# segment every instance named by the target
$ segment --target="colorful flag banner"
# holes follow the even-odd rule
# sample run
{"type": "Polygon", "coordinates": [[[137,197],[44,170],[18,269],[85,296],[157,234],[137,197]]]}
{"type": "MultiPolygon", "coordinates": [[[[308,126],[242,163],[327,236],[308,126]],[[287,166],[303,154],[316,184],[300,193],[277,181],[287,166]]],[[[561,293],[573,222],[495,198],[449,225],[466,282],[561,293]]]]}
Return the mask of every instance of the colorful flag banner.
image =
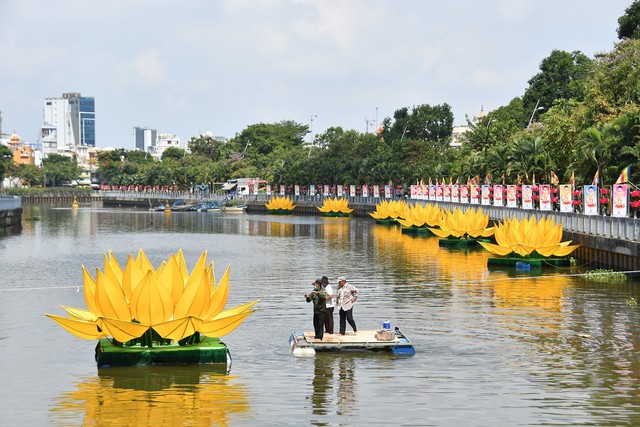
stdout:
{"type": "Polygon", "coordinates": [[[575,188],[575,177],[574,172],[572,172],[571,177],[569,180],[569,184],[573,187],[571,188],[575,188]]]}
{"type": "Polygon", "coordinates": [[[600,182],[600,176],[599,178],[600,173],[599,168],[598,168],[593,178],[592,183],[591,185],[595,185],[598,186],[600,182]]]}
{"type": "Polygon", "coordinates": [[[615,184],[621,184],[629,182],[630,173],[631,169],[631,165],[628,165],[627,167],[623,169],[623,170],[616,181],[615,184]]]}
{"type": "Polygon", "coordinates": [[[558,177],[552,169],[551,172],[551,181],[552,185],[557,186],[558,186],[559,182],[559,178],[558,177]]]}

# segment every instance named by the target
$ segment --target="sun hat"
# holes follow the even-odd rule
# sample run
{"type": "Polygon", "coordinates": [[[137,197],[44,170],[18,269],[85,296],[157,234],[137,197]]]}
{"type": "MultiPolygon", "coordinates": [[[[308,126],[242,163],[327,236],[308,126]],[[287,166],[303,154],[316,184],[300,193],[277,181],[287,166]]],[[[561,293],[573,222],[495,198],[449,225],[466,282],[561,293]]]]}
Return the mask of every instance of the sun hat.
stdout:
{"type": "Polygon", "coordinates": [[[347,281],[346,277],[342,276],[341,275],[338,279],[338,282],[345,281],[345,282],[347,281]]]}
{"type": "Polygon", "coordinates": [[[321,280],[324,284],[324,282],[328,282],[329,281],[327,276],[322,276],[321,280]]]}

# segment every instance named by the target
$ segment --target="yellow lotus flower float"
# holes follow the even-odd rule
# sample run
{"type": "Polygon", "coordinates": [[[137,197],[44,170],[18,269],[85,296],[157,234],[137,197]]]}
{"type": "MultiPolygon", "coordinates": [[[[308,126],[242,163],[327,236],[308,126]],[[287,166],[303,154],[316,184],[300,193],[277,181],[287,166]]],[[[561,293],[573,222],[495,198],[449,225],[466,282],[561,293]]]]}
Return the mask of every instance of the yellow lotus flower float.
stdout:
{"type": "Polygon", "coordinates": [[[394,200],[386,201],[388,200],[384,200],[376,205],[375,211],[368,214],[374,218],[376,223],[385,224],[395,223],[398,218],[405,218],[408,207],[407,203],[403,200],[398,201],[394,200]]]}
{"type": "Polygon", "coordinates": [[[268,201],[265,205],[268,214],[276,214],[283,215],[292,214],[295,207],[291,199],[291,198],[283,196],[275,196],[268,201]]]}
{"type": "Polygon", "coordinates": [[[348,216],[352,213],[354,209],[348,207],[348,200],[344,198],[325,198],[322,206],[317,208],[324,216],[339,217],[344,217],[348,216]]]}
{"type": "Polygon", "coordinates": [[[253,312],[252,307],[259,301],[255,301],[224,311],[229,291],[229,266],[216,287],[214,274],[213,263],[207,264],[205,250],[189,275],[181,249],[155,269],[141,249],[136,258],[130,255],[124,270],[111,252],[104,255],[104,271],[97,268],[95,279],[83,266],[85,309],[61,306],[71,317],[46,314],[71,334],[86,340],[99,339],[95,357],[99,366],[187,363],[227,363],[228,353],[226,346],[218,338],[233,331],[253,312]]]}
{"type": "Polygon", "coordinates": [[[402,232],[411,234],[416,233],[430,233],[429,227],[436,227],[444,214],[437,204],[428,204],[424,205],[416,204],[407,208],[405,212],[405,218],[398,218],[397,220],[402,226],[402,232]]]}
{"type": "Polygon", "coordinates": [[[543,262],[550,265],[570,265],[570,260],[566,257],[580,245],[570,245],[571,241],[561,242],[563,229],[561,224],[555,224],[553,218],[542,217],[539,221],[533,216],[520,221],[516,218],[504,220],[495,227],[495,236],[496,244],[485,242],[479,242],[487,251],[505,258],[489,258],[488,265],[514,265],[518,262],[522,262],[532,266],[541,266],[543,262]]]}
{"type": "Polygon", "coordinates": [[[460,246],[475,245],[480,239],[490,237],[494,232],[494,228],[489,226],[489,215],[484,213],[479,209],[469,209],[464,212],[458,207],[452,211],[445,211],[437,224],[439,228],[433,227],[429,227],[430,231],[440,238],[439,243],[440,246],[460,246]]]}

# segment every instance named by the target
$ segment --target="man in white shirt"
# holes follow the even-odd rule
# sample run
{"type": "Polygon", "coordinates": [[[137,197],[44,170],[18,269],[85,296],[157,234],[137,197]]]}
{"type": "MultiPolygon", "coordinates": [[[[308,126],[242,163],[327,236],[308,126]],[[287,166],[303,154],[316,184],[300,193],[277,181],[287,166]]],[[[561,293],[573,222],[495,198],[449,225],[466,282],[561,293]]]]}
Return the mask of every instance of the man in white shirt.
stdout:
{"type": "Polygon", "coordinates": [[[327,276],[322,276],[321,280],[325,291],[327,295],[326,302],[325,332],[328,334],[334,334],[334,325],[333,314],[335,305],[334,302],[334,293],[330,284],[327,276]]]}
{"type": "Polygon", "coordinates": [[[345,336],[346,330],[346,322],[353,328],[354,334],[357,333],[357,329],[355,321],[353,319],[353,306],[358,296],[359,291],[356,287],[348,283],[345,277],[339,277],[338,282],[339,286],[336,304],[339,308],[340,324],[340,334],[345,336]]]}

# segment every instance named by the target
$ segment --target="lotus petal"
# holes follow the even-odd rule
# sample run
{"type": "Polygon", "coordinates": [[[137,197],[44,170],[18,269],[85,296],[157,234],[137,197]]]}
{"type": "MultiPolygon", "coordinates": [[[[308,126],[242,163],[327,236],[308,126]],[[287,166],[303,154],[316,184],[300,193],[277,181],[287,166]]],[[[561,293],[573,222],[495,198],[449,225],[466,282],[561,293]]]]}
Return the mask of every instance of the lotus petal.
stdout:
{"type": "Polygon", "coordinates": [[[210,321],[201,323],[198,331],[203,334],[210,337],[221,337],[231,332],[241,324],[254,310],[248,310],[238,314],[227,316],[219,316],[210,321]]]}
{"type": "Polygon", "coordinates": [[[130,306],[133,317],[141,323],[152,326],[169,320],[173,314],[173,305],[171,295],[159,284],[154,271],[148,271],[144,279],[141,283],[135,290],[132,296],[130,306]]]}
{"type": "Polygon", "coordinates": [[[61,308],[65,310],[68,314],[75,318],[80,319],[91,322],[95,322],[98,318],[96,314],[95,314],[89,310],[80,309],[66,306],[61,306],[61,308]]]}
{"type": "Polygon", "coordinates": [[[162,337],[178,341],[192,335],[196,332],[196,325],[202,324],[201,320],[190,317],[186,318],[182,318],[168,321],[153,326],[153,329],[162,337]]]}
{"type": "Polygon", "coordinates": [[[142,324],[124,321],[118,319],[106,318],[101,318],[97,322],[106,334],[121,342],[126,342],[133,339],[138,338],[145,334],[149,328],[149,325],[142,324]]]}
{"type": "Polygon", "coordinates": [[[99,331],[97,323],[80,319],[63,317],[49,314],[44,314],[48,317],[52,319],[70,333],[82,339],[93,340],[107,336],[104,332],[99,331]]]}

